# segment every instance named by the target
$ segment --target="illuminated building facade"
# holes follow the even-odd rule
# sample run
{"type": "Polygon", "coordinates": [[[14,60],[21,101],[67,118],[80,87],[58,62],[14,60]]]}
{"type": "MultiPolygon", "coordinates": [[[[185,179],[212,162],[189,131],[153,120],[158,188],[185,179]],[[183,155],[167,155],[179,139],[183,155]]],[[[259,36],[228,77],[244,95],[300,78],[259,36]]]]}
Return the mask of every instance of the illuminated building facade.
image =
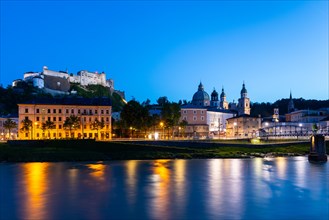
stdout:
{"type": "Polygon", "coordinates": [[[18,128],[20,129],[19,135],[19,139],[23,140],[36,139],[52,139],[75,138],[88,138],[100,140],[111,140],[111,103],[109,99],[105,98],[88,99],[84,98],[64,98],[58,99],[52,98],[54,99],[46,99],[34,100],[33,102],[29,102],[18,104],[19,110],[18,128]],[[73,127],[70,129],[64,127],[65,120],[71,116],[75,116],[78,117],[78,122],[79,126],[73,127]],[[54,125],[52,129],[46,129],[41,126],[47,122],[45,121],[51,121],[54,125]],[[31,126],[23,131],[24,124],[23,120],[28,120],[31,122],[31,126]],[[104,122],[102,126],[97,127],[93,126],[95,121],[104,122]]]}
{"type": "Polygon", "coordinates": [[[180,121],[186,121],[188,124],[185,129],[185,134],[188,136],[192,137],[197,137],[208,136],[209,132],[209,126],[207,123],[207,108],[205,107],[200,106],[191,104],[189,104],[181,106],[181,116],[180,121]]]}
{"type": "Polygon", "coordinates": [[[261,118],[259,117],[254,117],[247,115],[239,115],[241,116],[234,117],[227,119],[226,129],[226,133],[227,137],[242,138],[248,138],[255,137],[259,135],[259,130],[261,127],[261,118]]]}

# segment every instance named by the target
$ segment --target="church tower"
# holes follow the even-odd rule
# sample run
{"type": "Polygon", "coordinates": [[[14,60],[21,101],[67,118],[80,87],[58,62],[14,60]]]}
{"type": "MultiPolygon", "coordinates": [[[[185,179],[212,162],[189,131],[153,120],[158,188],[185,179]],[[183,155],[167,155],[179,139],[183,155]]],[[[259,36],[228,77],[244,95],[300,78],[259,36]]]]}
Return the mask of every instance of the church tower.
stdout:
{"type": "Polygon", "coordinates": [[[228,102],[226,100],[226,95],[224,91],[224,88],[222,88],[222,91],[220,97],[220,108],[224,109],[228,109],[229,105],[228,107],[228,102]]]}
{"type": "Polygon", "coordinates": [[[294,104],[292,97],[291,90],[290,92],[290,99],[288,105],[288,113],[295,111],[294,104]]]}
{"type": "Polygon", "coordinates": [[[245,86],[244,82],[242,88],[241,92],[241,96],[238,101],[238,115],[242,115],[245,114],[250,115],[250,100],[247,96],[247,91],[245,87],[245,86]]]}
{"type": "Polygon", "coordinates": [[[215,91],[215,87],[213,91],[211,94],[211,98],[210,105],[213,107],[218,107],[219,105],[218,94],[216,90],[215,91]]]}

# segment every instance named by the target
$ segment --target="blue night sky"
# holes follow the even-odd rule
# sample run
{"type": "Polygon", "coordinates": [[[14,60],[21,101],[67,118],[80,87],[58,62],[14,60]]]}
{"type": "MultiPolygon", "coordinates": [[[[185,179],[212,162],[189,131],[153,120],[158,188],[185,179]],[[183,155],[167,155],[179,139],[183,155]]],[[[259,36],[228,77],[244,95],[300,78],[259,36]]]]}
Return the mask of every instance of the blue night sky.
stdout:
{"type": "Polygon", "coordinates": [[[229,101],[237,100],[244,80],[252,102],[272,102],[278,99],[289,97],[290,89],[294,98],[317,99],[324,100],[329,98],[328,85],[328,1],[201,1],[15,1],[1,0],[1,52],[0,83],[5,87],[15,79],[23,78],[24,71],[41,71],[44,65],[53,70],[67,70],[75,75],[79,70],[104,71],[108,78],[114,79],[116,89],[125,91],[127,100],[135,97],[139,102],[149,98],[153,104],[159,96],[167,96],[170,101],[177,101],[181,99],[191,100],[201,80],[210,96],[214,86],[219,93],[223,85],[229,101]]]}

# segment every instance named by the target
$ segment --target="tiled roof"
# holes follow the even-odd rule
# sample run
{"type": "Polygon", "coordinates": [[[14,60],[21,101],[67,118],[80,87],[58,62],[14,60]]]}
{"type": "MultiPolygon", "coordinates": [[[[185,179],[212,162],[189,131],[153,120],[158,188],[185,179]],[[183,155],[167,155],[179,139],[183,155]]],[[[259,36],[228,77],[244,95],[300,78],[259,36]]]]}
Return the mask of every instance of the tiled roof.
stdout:
{"type": "Polygon", "coordinates": [[[181,109],[208,109],[206,107],[202,106],[195,105],[191,104],[185,104],[187,105],[183,105],[182,104],[181,109]]]}
{"type": "Polygon", "coordinates": [[[35,100],[23,102],[17,104],[35,104],[62,105],[76,105],[95,106],[111,106],[111,100],[108,98],[36,98],[35,100]]]}

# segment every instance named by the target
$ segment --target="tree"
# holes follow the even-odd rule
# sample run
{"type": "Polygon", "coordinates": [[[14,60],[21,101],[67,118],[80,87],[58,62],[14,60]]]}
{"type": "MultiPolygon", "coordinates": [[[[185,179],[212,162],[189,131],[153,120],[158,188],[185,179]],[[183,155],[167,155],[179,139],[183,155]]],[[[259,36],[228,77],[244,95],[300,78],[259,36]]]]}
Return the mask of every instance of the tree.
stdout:
{"type": "Polygon", "coordinates": [[[11,119],[9,118],[3,123],[3,127],[7,130],[8,130],[8,136],[10,140],[11,134],[11,130],[15,128],[17,128],[17,123],[11,119]]]}
{"type": "Polygon", "coordinates": [[[123,109],[121,113],[121,119],[123,122],[123,126],[124,124],[126,129],[137,131],[135,130],[142,130],[146,133],[147,130],[150,126],[151,116],[149,115],[148,106],[143,106],[138,102],[134,100],[130,100],[127,104],[123,109]]]}
{"type": "Polygon", "coordinates": [[[50,138],[50,130],[55,129],[56,126],[55,126],[54,122],[53,122],[49,120],[48,120],[44,123],[42,123],[42,125],[41,129],[44,131],[48,131],[48,138],[50,138]]]}
{"type": "Polygon", "coordinates": [[[21,131],[23,132],[27,132],[28,134],[30,130],[31,133],[30,135],[31,135],[30,139],[33,139],[32,130],[32,121],[27,118],[26,118],[22,120],[22,124],[21,131]]]}
{"type": "Polygon", "coordinates": [[[183,131],[183,136],[185,136],[185,129],[188,124],[189,123],[185,120],[182,120],[179,124],[180,128],[181,127],[183,131]]]}
{"type": "Polygon", "coordinates": [[[157,101],[158,105],[163,106],[166,104],[170,103],[169,102],[166,96],[162,96],[164,97],[159,97],[157,101]]]}
{"type": "Polygon", "coordinates": [[[91,122],[91,128],[92,130],[96,130],[97,132],[97,136],[99,139],[99,130],[103,129],[105,127],[105,123],[104,120],[99,121],[97,118],[92,124],[91,122]]]}
{"type": "Polygon", "coordinates": [[[165,125],[168,130],[168,134],[169,133],[169,129],[172,129],[172,133],[174,136],[174,127],[178,125],[179,120],[181,116],[180,109],[180,105],[177,103],[173,103],[175,102],[169,103],[164,104],[162,112],[162,120],[166,121],[165,122],[165,125]]]}
{"type": "Polygon", "coordinates": [[[146,101],[142,102],[142,106],[145,106],[143,107],[148,106],[149,106],[151,101],[148,99],[146,101]]]}
{"type": "Polygon", "coordinates": [[[69,130],[71,138],[74,138],[75,134],[74,136],[74,131],[79,128],[80,128],[80,118],[78,116],[72,115],[68,117],[67,117],[65,121],[63,126],[64,128],[69,130]],[[72,132],[73,130],[73,134],[72,132]]]}

